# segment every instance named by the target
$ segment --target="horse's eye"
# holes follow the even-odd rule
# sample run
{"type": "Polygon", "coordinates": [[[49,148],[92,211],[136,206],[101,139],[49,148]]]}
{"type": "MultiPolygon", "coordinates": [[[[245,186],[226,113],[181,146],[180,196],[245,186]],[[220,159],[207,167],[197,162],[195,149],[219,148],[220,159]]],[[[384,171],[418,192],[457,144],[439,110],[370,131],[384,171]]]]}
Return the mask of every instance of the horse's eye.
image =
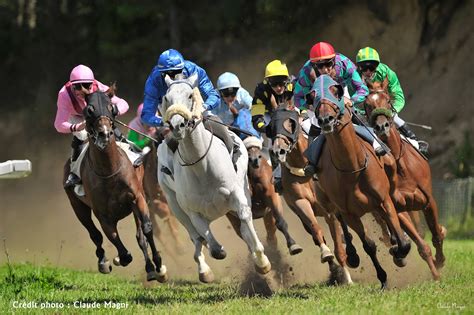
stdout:
{"type": "Polygon", "coordinates": [[[192,94],[190,94],[188,98],[191,99],[192,98],[192,94]]]}

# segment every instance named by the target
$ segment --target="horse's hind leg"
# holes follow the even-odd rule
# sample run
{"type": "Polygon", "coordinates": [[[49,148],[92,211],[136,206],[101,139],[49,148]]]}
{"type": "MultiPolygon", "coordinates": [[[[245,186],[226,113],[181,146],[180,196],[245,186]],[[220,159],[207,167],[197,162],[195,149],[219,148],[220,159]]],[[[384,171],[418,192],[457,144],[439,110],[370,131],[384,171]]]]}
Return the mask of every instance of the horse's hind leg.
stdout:
{"type": "Polygon", "coordinates": [[[109,240],[116,248],[118,252],[118,256],[113,259],[113,263],[117,266],[127,266],[133,259],[131,253],[126,249],[119,236],[117,229],[117,220],[110,221],[105,218],[101,217],[99,221],[104,232],[109,240]]]}
{"type": "MultiPolygon", "coordinates": [[[[291,255],[295,255],[301,253],[304,249],[299,245],[297,244],[291,236],[288,231],[288,225],[286,221],[283,216],[283,209],[281,200],[279,196],[275,195],[272,201],[273,206],[271,212],[275,220],[274,224],[282,233],[285,237],[290,254],[291,255]]],[[[265,215],[264,220],[267,219],[265,215]]],[[[267,226],[267,233],[269,231],[267,226]]],[[[273,231],[273,235],[275,234],[273,231]]]]}
{"type": "MultiPolygon", "coordinates": [[[[418,233],[418,232],[410,218],[409,214],[407,212],[403,212],[398,214],[400,222],[402,226],[405,231],[409,236],[417,245],[419,253],[422,259],[426,261],[429,267],[432,274],[434,280],[439,280],[440,276],[435,266],[430,247],[428,245],[424,240],[418,233]]],[[[395,264],[397,262],[394,257],[395,264]]]]}
{"type": "Polygon", "coordinates": [[[445,227],[439,224],[438,217],[438,210],[436,202],[433,197],[434,196],[429,196],[429,202],[427,207],[423,211],[425,216],[426,222],[431,232],[432,236],[432,243],[436,250],[435,258],[435,264],[438,269],[442,268],[444,266],[445,258],[443,251],[443,241],[445,237],[447,232],[445,227]]]}
{"type": "MultiPolygon", "coordinates": [[[[334,214],[329,214],[324,217],[330,229],[330,232],[333,239],[335,250],[335,255],[338,262],[340,266],[339,266],[332,260],[328,261],[331,273],[331,278],[339,284],[353,284],[349,271],[347,267],[347,257],[348,257],[344,248],[341,235],[343,231],[340,223],[334,214]]],[[[357,253],[354,254],[359,258],[358,257],[357,253]]],[[[352,245],[352,243],[349,244],[352,245]]]]}
{"type": "Polygon", "coordinates": [[[162,265],[162,259],[155,245],[153,237],[153,230],[148,208],[144,196],[138,196],[136,205],[134,211],[134,215],[137,227],[137,240],[142,251],[143,252],[146,264],[145,268],[147,273],[147,281],[156,280],[162,283],[167,281],[166,266],[162,265]],[[150,246],[152,254],[154,266],[148,255],[147,241],[150,246]]]}
{"type": "Polygon", "coordinates": [[[376,270],[378,280],[381,282],[382,289],[385,289],[387,284],[387,275],[385,271],[381,266],[378,260],[377,255],[377,251],[375,242],[369,238],[366,234],[365,229],[360,218],[358,216],[346,214],[342,217],[344,217],[346,223],[357,233],[363,244],[364,251],[369,255],[376,270]]]}
{"type": "Polygon", "coordinates": [[[200,237],[199,238],[193,239],[194,247],[195,245],[194,259],[198,265],[199,279],[201,282],[206,283],[210,283],[214,281],[214,275],[211,269],[205,260],[205,257],[202,251],[203,246],[202,243],[204,239],[200,237]]]}
{"type": "Polygon", "coordinates": [[[100,231],[98,230],[93,221],[91,215],[92,212],[90,208],[74,196],[70,196],[68,191],[67,192],[70,202],[75,213],[77,217],[84,227],[88,230],[90,238],[96,246],[96,255],[98,259],[98,270],[102,273],[106,274],[111,272],[112,268],[110,261],[106,258],[104,249],[102,247],[103,237],[100,231]]]}

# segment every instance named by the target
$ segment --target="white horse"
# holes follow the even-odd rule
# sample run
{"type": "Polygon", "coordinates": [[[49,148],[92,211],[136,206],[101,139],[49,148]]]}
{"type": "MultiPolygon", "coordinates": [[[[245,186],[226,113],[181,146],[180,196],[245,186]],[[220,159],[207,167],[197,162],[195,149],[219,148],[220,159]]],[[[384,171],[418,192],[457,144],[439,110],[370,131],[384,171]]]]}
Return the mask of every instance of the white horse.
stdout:
{"type": "Polygon", "coordinates": [[[178,219],[186,228],[195,246],[194,258],[198,265],[199,277],[200,281],[208,283],[213,281],[214,277],[212,270],[206,263],[202,248],[206,243],[212,257],[223,260],[227,254],[214,237],[210,229],[210,222],[224,215],[230,211],[234,212],[241,221],[241,234],[251,252],[257,271],[264,274],[271,270],[271,265],[267,257],[264,253],[264,247],[258,238],[252,222],[251,202],[247,176],[248,153],[241,139],[231,132],[229,133],[240,146],[240,156],[236,163],[238,170],[234,169],[231,157],[224,143],[211,132],[205,129],[202,116],[202,98],[197,87],[193,89],[197,80],[197,74],[185,79],[171,80],[167,75],[164,80],[168,86],[168,91],[164,97],[160,110],[164,115],[164,121],[169,123],[172,135],[179,143],[177,150],[173,153],[164,141],[158,148],[158,177],[159,183],[165,193],[170,207],[178,219]],[[163,166],[171,170],[172,176],[161,171],[163,166]]]}

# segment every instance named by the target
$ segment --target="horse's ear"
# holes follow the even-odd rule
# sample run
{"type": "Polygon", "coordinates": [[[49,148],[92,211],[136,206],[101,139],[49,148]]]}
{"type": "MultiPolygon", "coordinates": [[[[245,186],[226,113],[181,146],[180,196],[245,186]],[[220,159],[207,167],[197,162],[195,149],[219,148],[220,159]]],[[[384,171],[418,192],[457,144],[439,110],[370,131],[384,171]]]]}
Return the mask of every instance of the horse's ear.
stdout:
{"type": "Polygon", "coordinates": [[[383,81],[382,84],[382,88],[384,91],[388,91],[388,86],[389,82],[388,80],[388,76],[386,76],[383,81]]]}
{"type": "Polygon", "coordinates": [[[373,91],[374,90],[374,86],[371,80],[366,79],[364,80],[369,90],[369,91],[373,91]]]}
{"type": "Polygon", "coordinates": [[[198,74],[196,73],[194,73],[194,74],[187,78],[188,83],[193,87],[196,87],[197,85],[198,78],[198,74]]]}
{"type": "Polygon", "coordinates": [[[164,78],[166,84],[169,88],[170,85],[173,81],[167,73],[164,78]]]}
{"type": "Polygon", "coordinates": [[[117,88],[116,81],[115,81],[111,83],[108,90],[105,92],[109,97],[110,98],[114,97],[116,94],[117,88]]]}
{"type": "Polygon", "coordinates": [[[90,117],[94,114],[95,110],[94,106],[89,105],[87,106],[86,107],[84,111],[86,117],[90,117]]]}

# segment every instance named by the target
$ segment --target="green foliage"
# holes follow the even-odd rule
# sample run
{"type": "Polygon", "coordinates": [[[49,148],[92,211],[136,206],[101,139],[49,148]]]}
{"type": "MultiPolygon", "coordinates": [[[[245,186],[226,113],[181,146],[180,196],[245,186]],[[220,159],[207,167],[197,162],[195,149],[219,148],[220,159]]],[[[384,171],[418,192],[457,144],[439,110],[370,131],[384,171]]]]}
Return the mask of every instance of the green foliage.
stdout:
{"type": "MultiPolygon", "coordinates": [[[[277,292],[271,298],[248,297],[240,293],[237,283],[221,283],[206,285],[193,282],[179,281],[156,285],[146,288],[137,282],[123,280],[112,275],[75,271],[61,268],[39,267],[28,264],[24,265],[13,265],[13,279],[6,266],[0,267],[0,313],[4,314],[12,312],[12,301],[27,301],[64,303],[65,307],[55,311],[62,313],[75,313],[88,310],[74,308],[74,302],[80,301],[90,303],[96,302],[102,305],[107,302],[127,304],[121,311],[128,313],[173,314],[195,313],[206,314],[214,313],[305,314],[315,313],[364,314],[368,313],[385,314],[438,314],[463,312],[472,313],[474,309],[472,297],[474,270],[472,266],[474,262],[474,241],[457,241],[449,240],[445,242],[446,266],[442,271],[443,279],[439,282],[427,281],[400,289],[396,288],[381,292],[377,284],[370,285],[356,284],[352,286],[328,287],[322,284],[302,284],[277,292]]],[[[93,309],[88,312],[111,313],[117,310],[103,307],[99,309],[93,309]]],[[[389,279],[398,275],[389,274],[389,279]]],[[[33,310],[22,310],[29,314],[33,310]]],[[[404,276],[402,269],[398,274],[404,276]]],[[[49,309],[50,314],[56,309],[49,309]]]]}
{"type": "Polygon", "coordinates": [[[474,164],[474,156],[473,145],[471,140],[469,131],[464,131],[464,140],[460,146],[455,149],[454,158],[454,162],[451,163],[451,170],[455,177],[460,178],[466,178],[474,175],[472,173],[472,168],[474,164]]]}

